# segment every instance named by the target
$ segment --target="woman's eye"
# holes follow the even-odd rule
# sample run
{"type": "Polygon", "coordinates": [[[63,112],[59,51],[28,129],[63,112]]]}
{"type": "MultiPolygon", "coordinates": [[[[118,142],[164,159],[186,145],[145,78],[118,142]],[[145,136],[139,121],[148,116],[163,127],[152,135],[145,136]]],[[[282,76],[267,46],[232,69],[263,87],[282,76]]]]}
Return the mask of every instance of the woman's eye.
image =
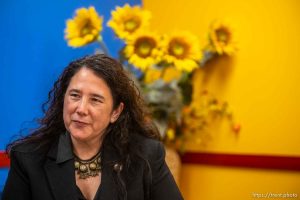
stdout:
{"type": "Polygon", "coordinates": [[[95,102],[101,102],[101,100],[97,98],[92,98],[92,101],[95,102]]]}
{"type": "Polygon", "coordinates": [[[76,99],[80,97],[79,95],[75,93],[71,93],[70,95],[72,99],[73,98],[76,99]]]}

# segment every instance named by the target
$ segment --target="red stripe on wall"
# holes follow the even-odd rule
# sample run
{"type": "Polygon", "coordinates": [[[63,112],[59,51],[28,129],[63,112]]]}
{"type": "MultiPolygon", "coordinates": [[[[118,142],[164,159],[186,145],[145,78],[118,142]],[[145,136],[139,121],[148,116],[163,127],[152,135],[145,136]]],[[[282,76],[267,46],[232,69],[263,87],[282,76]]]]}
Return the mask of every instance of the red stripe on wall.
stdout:
{"type": "Polygon", "coordinates": [[[300,171],[300,157],[286,156],[259,155],[252,155],[230,154],[204,153],[190,152],[186,152],[182,157],[183,163],[190,164],[204,164],[222,166],[242,167],[253,168],[273,169],[290,170],[295,170],[300,171]]]}
{"type": "MultiPolygon", "coordinates": [[[[182,162],[185,164],[201,164],[221,166],[242,167],[253,168],[274,169],[289,170],[293,170],[300,171],[300,157],[284,156],[257,155],[252,155],[230,154],[208,153],[186,152],[182,157],[182,162]]],[[[7,168],[10,164],[8,156],[2,151],[0,151],[0,168],[7,168]]]]}
{"type": "Polygon", "coordinates": [[[0,151],[0,168],[5,168],[10,166],[10,162],[8,157],[6,153],[4,151],[0,151]]]}

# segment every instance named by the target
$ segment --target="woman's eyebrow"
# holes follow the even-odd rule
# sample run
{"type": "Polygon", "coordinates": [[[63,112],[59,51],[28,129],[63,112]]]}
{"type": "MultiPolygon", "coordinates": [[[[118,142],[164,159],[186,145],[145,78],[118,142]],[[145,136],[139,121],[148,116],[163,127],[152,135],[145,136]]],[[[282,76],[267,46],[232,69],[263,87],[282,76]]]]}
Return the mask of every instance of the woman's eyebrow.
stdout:
{"type": "MultiPolygon", "coordinates": [[[[95,93],[90,94],[91,97],[95,97],[101,99],[103,99],[104,101],[105,97],[103,95],[95,93]]],[[[78,89],[71,89],[70,88],[69,93],[72,92],[80,93],[82,92],[78,89]]]]}
{"type": "Polygon", "coordinates": [[[80,93],[80,90],[76,89],[70,89],[69,92],[73,92],[80,93]]]}
{"type": "Polygon", "coordinates": [[[96,97],[101,99],[105,99],[104,96],[100,95],[101,94],[92,93],[91,95],[92,97],[96,97]]]}

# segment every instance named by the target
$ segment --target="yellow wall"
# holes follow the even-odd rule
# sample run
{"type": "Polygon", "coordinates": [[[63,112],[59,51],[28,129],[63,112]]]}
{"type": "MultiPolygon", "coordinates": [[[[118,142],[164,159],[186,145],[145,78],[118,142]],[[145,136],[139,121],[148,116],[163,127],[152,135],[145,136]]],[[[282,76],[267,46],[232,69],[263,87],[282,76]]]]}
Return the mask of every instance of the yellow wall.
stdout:
{"type": "MultiPolygon", "coordinates": [[[[268,198],[270,199],[300,199],[300,172],[268,170],[253,170],[245,168],[227,168],[210,166],[200,165],[184,165],[182,172],[182,176],[180,184],[183,194],[186,200],[236,200],[259,199],[254,197],[252,193],[263,193],[261,194],[272,193],[277,194],[284,193],[297,194],[298,198],[268,198]]],[[[260,198],[263,199],[268,199],[266,198],[260,198]]]]}
{"type": "MultiPolygon", "coordinates": [[[[204,78],[194,86],[197,94],[200,90],[207,89],[222,100],[228,101],[234,111],[235,117],[242,125],[242,129],[238,138],[234,137],[226,126],[217,127],[213,130],[212,139],[206,146],[197,146],[191,143],[188,149],[198,151],[255,154],[290,155],[300,156],[300,128],[299,123],[300,103],[300,89],[298,88],[300,76],[300,65],[298,60],[300,56],[300,0],[251,0],[246,1],[230,0],[179,0],[173,1],[151,0],[143,0],[144,7],[152,12],[153,17],[151,23],[153,29],[161,33],[166,33],[176,30],[190,30],[196,34],[204,41],[210,23],[215,19],[229,19],[234,26],[239,49],[236,55],[230,58],[224,57],[209,63],[205,70],[199,71],[197,75],[204,78]]],[[[260,192],[264,191],[275,192],[297,192],[300,199],[300,173],[292,172],[265,170],[253,170],[247,169],[184,165],[181,181],[181,187],[187,200],[206,199],[221,199],[223,194],[228,199],[251,199],[250,192],[260,192]]]]}

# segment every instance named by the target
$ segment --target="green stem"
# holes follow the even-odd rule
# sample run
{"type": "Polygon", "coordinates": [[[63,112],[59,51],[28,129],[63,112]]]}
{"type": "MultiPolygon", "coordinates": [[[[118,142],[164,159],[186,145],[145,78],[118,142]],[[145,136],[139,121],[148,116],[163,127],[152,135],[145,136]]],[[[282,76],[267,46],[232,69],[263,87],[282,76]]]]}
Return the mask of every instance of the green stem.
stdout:
{"type": "Polygon", "coordinates": [[[100,47],[102,50],[104,54],[109,55],[110,55],[109,51],[107,47],[104,42],[103,42],[101,38],[99,38],[98,41],[100,45],[100,47]]]}

